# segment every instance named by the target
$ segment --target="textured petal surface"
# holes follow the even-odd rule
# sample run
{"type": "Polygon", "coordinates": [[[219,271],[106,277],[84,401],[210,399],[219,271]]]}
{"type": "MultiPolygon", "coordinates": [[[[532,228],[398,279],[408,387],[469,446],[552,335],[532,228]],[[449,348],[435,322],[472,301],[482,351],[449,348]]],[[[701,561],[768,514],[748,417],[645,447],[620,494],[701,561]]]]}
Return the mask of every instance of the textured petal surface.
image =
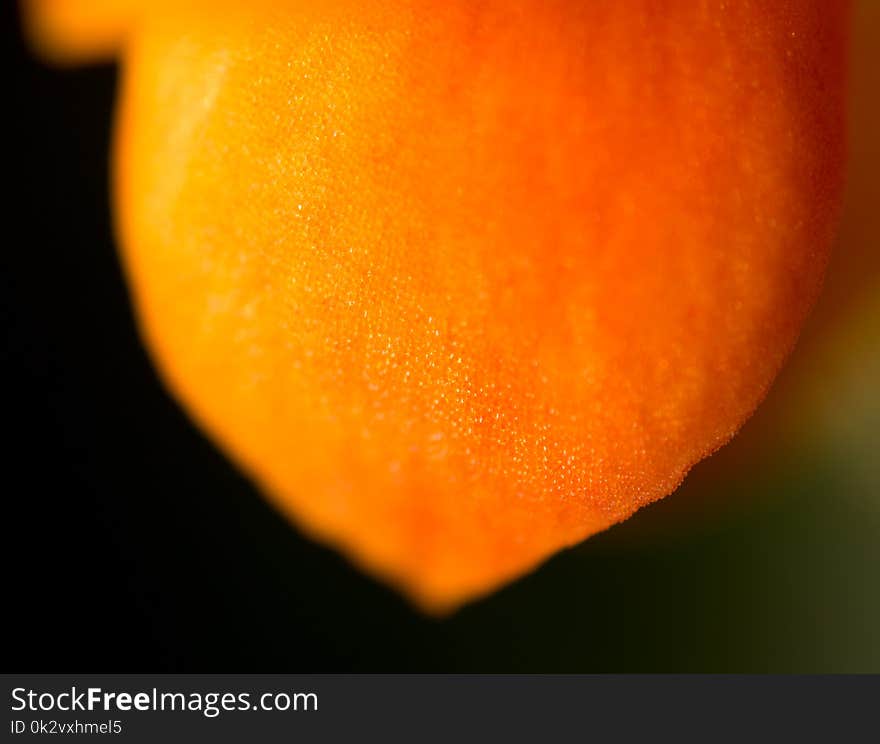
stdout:
{"type": "MultiPolygon", "coordinates": [[[[693,464],[726,442],[758,404],[790,349],[821,284],[842,182],[845,2],[652,2],[336,0],[317,2],[249,2],[155,4],[150,13],[102,15],[128,23],[121,42],[124,76],[116,149],[117,205],[123,252],[145,335],[170,386],[204,426],[297,522],[433,608],[449,607],[492,588],[673,490],[693,464]]],[[[77,35],[72,50],[108,48],[107,35],[77,35]]],[[[82,9],[129,5],[81,1],[82,9]]]]}

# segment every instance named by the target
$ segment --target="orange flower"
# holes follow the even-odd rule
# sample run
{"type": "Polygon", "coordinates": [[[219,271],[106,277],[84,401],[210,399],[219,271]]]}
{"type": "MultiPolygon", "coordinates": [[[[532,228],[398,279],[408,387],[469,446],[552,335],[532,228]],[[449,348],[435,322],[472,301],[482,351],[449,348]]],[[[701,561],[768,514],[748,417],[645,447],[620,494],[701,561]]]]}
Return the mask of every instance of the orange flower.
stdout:
{"type": "Polygon", "coordinates": [[[61,59],[120,54],[123,78],[116,142],[116,201],[120,240],[144,335],[168,383],[201,424],[299,525],[333,543],[431,609],[454,606],[524,572],[553,552],[607,527],[674,489],[692,465],[725,443],[756,407],[791,348],[820,286],[841,191],[846,3],[811,0],[697,2],[530,0],[405,0],[239,1],[33,0],[28,23],[46,54],[61,59]]]}

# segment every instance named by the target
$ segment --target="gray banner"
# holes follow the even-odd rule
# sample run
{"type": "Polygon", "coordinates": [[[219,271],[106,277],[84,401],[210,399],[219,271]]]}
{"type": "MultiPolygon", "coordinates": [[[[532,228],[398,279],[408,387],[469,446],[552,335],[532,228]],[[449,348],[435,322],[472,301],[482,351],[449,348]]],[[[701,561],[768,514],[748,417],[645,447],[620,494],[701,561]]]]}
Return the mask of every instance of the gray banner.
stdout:
{"type": "Polygon", "coordinates": [[[699,741],[788,740],[806,734],[811,740],[846,741],[876,738],[876,705],[880,697],[880,676],[820,676],[810,677],[714,676],[296,675],[2,675],[7,714],[3,740],[22,741],[71,738],[133,742],[229,742],[438,741],[625,741],[659,737],[699,741]]]}

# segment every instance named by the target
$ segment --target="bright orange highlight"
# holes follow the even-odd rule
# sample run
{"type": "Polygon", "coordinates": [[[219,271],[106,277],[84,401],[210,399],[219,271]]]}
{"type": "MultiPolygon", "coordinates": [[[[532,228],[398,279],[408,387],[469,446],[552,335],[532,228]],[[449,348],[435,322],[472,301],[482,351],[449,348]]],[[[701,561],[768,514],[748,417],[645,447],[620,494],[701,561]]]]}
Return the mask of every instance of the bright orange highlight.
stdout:
{"type": "Polygon", "coordinates": [[[31,28],[55,56],[90,57],[117,45],[124,71],[116,150],[118,219],[124,258],[145,335],[166,380],[199,421],[299,525],[336,545],[431,609],[454,606],[526,571],[555,551],[607,527],[673,490],[691,466],[727,441],[758,404],[793,344],[822,282],[842,181],[845,3],[812,0],[697,2],[533,0],[359,0],[211,2],[44,0],[32,4],[31,28]]]}

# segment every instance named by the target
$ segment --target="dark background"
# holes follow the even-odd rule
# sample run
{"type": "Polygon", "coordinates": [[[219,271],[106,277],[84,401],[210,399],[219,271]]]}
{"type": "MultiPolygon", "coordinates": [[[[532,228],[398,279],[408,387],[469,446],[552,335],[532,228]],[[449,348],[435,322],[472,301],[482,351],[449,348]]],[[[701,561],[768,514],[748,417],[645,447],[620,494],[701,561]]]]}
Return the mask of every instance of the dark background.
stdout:
{"type": "MultiPolygon", "coordinates": [[[[10,621],[6,662],[11,671],[606,671],[879,671],[880,502],[873,444],[878,421],[877,394],[849,401],[863,416],[852,429],[808,437],[784,412],[802,404],[773,397],[733,445],[692,473],[682,492],[605,534],[554,558],[539,571],[443,620],[425,618],[392,592],[351,568],[344,559],[298,534],[197,430],[161,386],[139,341],[114,246],[109,206],[108,153],[115,80],[114,68],[52,69],[35,60],[21,40],[13,2],[2,8],[6,136],[3,175],[6,187],[0,292],[3,445],[4,617],[10,621]],[[786,444],[768,453],[769,436],[786,444]]],[[[838,410],[844,395],[830,381],[820,405],[838,410]]],[[[807,342],[806,354],[820,354],[821,339],[807,342]]]]}

